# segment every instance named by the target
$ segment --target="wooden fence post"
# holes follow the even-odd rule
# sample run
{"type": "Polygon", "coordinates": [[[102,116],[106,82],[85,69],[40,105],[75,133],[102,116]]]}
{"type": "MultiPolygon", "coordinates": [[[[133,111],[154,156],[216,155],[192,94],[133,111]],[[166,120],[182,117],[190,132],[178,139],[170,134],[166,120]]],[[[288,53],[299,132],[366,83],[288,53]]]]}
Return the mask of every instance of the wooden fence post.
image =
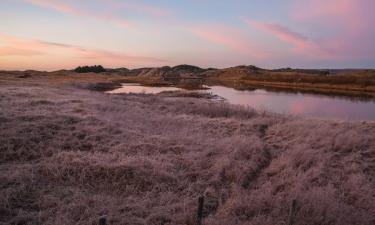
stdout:
{"type": "Polygon", "coordinates": [[[297,206],[297,202],[296,199],[293,199],[291,205],[289,213],[289,220],[288,225],[293,225],[295,221],[294,222],[295,218],[296,210],[297,206]]]}
{"type": "Polygon", "coordinates": [[[106,216],[101,216],[99,219],[99,225],[107,225],[107,221],[106,216]]]}
{"type": "Polygon", "coordinates": [[[202,225],[203,213],[204,197],[202,196],[200,196],[198,200],[198,204],[197,217],[197,225],[202,225]]]}

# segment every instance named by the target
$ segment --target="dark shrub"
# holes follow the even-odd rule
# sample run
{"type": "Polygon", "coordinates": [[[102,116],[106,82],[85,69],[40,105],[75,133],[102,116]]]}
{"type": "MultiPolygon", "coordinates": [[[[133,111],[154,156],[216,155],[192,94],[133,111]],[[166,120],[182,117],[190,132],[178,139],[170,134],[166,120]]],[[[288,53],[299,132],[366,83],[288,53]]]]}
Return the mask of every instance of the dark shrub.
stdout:
{"type": "Polygon", "coordinates": [[[80,66],[75,69],[75,72],[80,73],[88,73],[90,72],[99,73],[107,71],[100,65],[95,65],[93,66],[84,66],[82,67],[80,66]]]}

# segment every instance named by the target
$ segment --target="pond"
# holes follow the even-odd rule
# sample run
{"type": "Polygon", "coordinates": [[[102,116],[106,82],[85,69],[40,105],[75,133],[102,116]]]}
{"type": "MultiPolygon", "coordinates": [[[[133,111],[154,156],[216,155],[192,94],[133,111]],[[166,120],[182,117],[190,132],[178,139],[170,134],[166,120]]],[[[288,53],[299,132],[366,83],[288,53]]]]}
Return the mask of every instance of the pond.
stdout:
{"type": "MultiPolygon", "coordinates": [[[[209,90],[200,90],[217,95],[223,98],[231,104],[237,104],[252,107],[259,110],[265,110],[271,112],[318,118],[348,120],[370,120],[375,121],[375,100],[351,97],[333,96],[300,93],[282,92],[271,91],[263,89],[245,90],[238,90],[222,86],[207,86],[209,90]]],[[[180,88],[172,87],[149,87],[136,84],[123,84],[123,87],[109,92],[107,93],[137,93],[156,94],[165,91],[172,91],[181,90],[180,88]]]]}

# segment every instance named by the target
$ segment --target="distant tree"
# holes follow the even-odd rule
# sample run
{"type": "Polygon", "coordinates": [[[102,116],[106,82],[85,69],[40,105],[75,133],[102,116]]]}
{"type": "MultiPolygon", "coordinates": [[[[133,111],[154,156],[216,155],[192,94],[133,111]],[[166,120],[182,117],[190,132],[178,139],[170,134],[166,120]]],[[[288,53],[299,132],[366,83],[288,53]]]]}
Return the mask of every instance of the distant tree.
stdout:
{"type": "Polygon", "coordinates": [[[92,66],[78,66],[74,71],[78,73],[90,73],[88,72],[99,73],[107,71],[100,65],[96,65],[92,66]]]}
{"type": "Polygon", "coordinates": [[[172,68],[175,71],[181,71],[196,72],[201,72],[205,70],[201,68],[196,66],[189,65],[183,64],[184,65],[179,65],[172,68]]]}
{"type": "Polygon", "coordinates": [[[82,72],[82,67],[78,66],[75,70],[75,72],[80,73],[82,72]]]}

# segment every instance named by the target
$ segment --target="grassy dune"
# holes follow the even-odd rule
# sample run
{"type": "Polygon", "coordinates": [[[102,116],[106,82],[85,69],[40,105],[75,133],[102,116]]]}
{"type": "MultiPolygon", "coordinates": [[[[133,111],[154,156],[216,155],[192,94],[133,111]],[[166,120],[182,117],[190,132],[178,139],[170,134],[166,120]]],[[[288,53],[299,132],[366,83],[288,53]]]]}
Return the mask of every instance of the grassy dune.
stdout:
{"type": "Polygon", "coordinates": [[[114,81],[116,77],[97,78],[88,76],[78,81],[73,77],[34,76],[26,79],[9,74],[0,77],[0,224],[96,224],[100,215],[107,215],[110,224],[173,224],[194,225],[198,196],[205,195],[204,224],[219,225],[244,224],[287,224],[289,207],[292,198],[297,200],[296,224],[370,225],[375,223],[375,123],[352,123],[295,118],[254,111],[250,109],[202,99],[183,97],[139,95],[110,95],[91,90],[92,83],[114,81]]]}

